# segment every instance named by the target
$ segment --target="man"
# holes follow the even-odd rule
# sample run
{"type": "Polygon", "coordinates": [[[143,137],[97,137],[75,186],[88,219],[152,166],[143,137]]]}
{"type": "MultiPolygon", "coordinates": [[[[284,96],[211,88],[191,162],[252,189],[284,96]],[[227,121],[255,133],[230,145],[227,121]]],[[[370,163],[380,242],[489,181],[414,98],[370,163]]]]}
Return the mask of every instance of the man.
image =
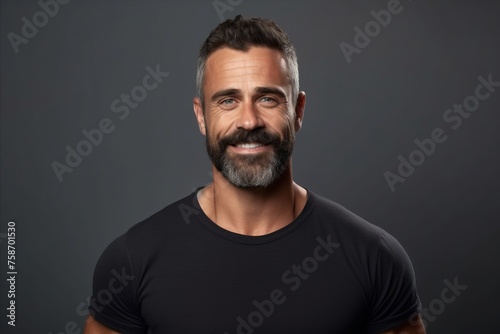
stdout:
{"type": "Polygon", "coordinates": [[[296,132],[302,127],[306,98],[299,88],[297,59],[293,46],[284,32],[272,20],[248,19],[237,16],[220,24],[210,35],[201,48],[197,76],[198,96],[194,100],[194,111],[201,133],[206,136],[206,145],[213,167],[213,182],[134,226],[105,249],[96,267],[90,313],[85,333],[274,333],[425,333],[418,313],[419,302],[412,266],[404,250],[393,237],[338,205],[319,196],[295,183],[292,178],[291,156],[296,132]]]}

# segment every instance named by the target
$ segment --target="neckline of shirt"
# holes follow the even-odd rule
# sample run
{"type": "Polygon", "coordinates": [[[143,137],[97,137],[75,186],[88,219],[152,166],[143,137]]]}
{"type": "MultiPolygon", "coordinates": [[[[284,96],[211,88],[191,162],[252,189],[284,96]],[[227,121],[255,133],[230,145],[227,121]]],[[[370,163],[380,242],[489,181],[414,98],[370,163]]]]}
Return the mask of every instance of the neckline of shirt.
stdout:
{"type": "Polygon", "coordinates": [[[197,198],[198,191],[204,187],[198,187],[191,195],[189,200],[191,203],[195,203],[200,211],[200,214],[195,215],[195,216],[203,227],[207,229],[212,233],[227,240],[243,244],[257,245],[269,243],[278,240],[291,233],[304,223],[311,213],[316,202],[316,198],[315,194],[306,189],[307,191],[307,198],[305,206],[296,218],[292,222],[277,230],[268,234],[257,236],[252,236],[235,233],[221,227],[211,220],[202,210],[197,198]]]}

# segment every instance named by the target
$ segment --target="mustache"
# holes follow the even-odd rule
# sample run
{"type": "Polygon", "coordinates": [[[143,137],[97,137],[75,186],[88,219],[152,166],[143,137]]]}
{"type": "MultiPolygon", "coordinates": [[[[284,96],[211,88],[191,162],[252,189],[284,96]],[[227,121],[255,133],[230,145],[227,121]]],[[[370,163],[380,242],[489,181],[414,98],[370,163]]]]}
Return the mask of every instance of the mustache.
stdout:
{"type": "Polygon", "coordinates": [[[219,143],[222,147],[226,147],[230,145],[237,145],[247,143],[256,143],[264,145],[279,143],[280,139],[279,135],[270,132],[266,130],[261,128],[262,129],[256,129],[249,131],[241,129],[236,130],[235,132],[225,137],[220,139],[219,143]]]}

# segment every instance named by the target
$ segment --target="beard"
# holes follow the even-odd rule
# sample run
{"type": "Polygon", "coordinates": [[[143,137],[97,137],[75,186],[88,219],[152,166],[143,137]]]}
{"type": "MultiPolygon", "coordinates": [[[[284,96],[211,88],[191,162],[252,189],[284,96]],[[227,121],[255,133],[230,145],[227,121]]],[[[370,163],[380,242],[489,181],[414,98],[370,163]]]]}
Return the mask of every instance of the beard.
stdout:
{"type": "Polygon", "coordinates": [[[283,173],[289,165],[295,141],[295,133],[290,124],[287,124],[282,131],[284,138],[263,128],[258,128],[250,131],[239,129],[230,135],[224,137],[217,141],[210,138],[208,132],[206,136],[206,145],[208,154],[213,164],[220,173],[233,185],[240,188],[248,188],[267,187],[276,181],[283,173]],[[231,145],[245,144],[246,143],[255,143],[263,145],[271,145],[272,150],[253,154],[240,154],[227,151],[227,147],[231,145]]]}

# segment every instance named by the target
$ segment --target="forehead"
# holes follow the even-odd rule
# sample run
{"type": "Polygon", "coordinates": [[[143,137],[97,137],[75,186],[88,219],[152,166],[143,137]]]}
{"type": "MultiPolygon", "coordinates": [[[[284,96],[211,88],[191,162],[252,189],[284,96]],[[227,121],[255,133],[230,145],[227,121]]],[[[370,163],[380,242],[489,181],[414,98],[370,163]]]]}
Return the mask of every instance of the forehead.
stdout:
{"type": "Polygon", "coordinates": [[[282,86],[285,90],[285,86],[290,84],[288,79],[286,62],[280,51],[265,47],[252,47],[246,51],[241,51],[225,47],[216,51],[209,56],[207,60],[205,74],[205,88],[209,91],[224,88],[236,88],[240,89],[249,88],[253,86],[282,86]]]}

